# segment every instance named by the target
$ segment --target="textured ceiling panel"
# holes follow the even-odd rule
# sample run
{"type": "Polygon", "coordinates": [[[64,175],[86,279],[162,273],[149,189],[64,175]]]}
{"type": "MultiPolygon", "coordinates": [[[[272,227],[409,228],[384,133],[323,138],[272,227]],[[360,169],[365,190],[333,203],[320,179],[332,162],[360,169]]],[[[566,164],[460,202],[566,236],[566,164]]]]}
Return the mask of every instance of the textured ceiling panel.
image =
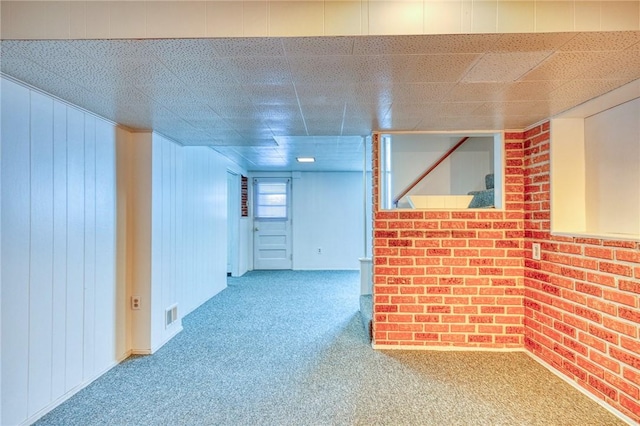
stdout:
{"type": "Polygon", "coordinates": [[[640,42],[640,33],[636,31],[631,31],[627,32],[600,32],[602,33],[593,32],[579,33],[568,42],[559,48],[560,51],[620,51],[640,42]]]}
{"type": "Polygon", "coordinates": [[[524,75],[522,81],[535,80],[569,80],[574,78],[589,70],[607,60],[616,56],[614,53],[606,52],[559,52],[552,55],[541,65],[524,75]],[[571,67],[566,65],[571,63],[571,67]]]}
{"type": "Polygon", "coordinates": [[[484,35],[458,35],[453,37],[446,35],[434,35],[427,37],[417,35],[415,36],[382,36],[360,37],[355,39],[353,54],[358,55],[386,55],[409,54],[445,54],[468,53],[483,53],[492,49],[493,45],[500,39],[500,35],[490,34],[484,35]]]}
{"type": "Polygon", "coordinates": [[[294,155],[315,155],[318,161],[304,170],[357,170],[362,168],[361,136],[376,130],[412,130],[421,131],[518,129],[528,126],[640,77],[640,32],[603,32],[599,33],[558,33],[329,37],[120,40],[2,41],[1,72],[130,128],[143,130],[154,129],[184,145],[211,145],[251,170],[300,170],[294,155]]]}
{"type": "Polygon", "coordinates": [[[493,52],[529,52],[552,51],[556,50],[574,38],[577,33],[537,33],[533,34],[527,33],[518,33],[516,34],[503,34],[494,46],[490,50],[493,52]]]}
{"type": "Polygon", "coordinates": [[[483,56],[473,68],[472,70],[463,77],[462,81],[467,82],[508,82],[515,81],[532,69],[538,64],[548,57],[551,52],[544,51],[538,52],[519,52],[497,53],[489,53],[483,56]]]}
{"type": "Polygon", "coordinates": [[[280,38],[220,38],[209,41],[220,56],[284,56],[284,49],[280,38]]]}
{"type": "Polygon", "coordinates": [[[281,41],[287,56],[307,56],[330,55],[352,55],[355,37],[310,37],[306,38],[286,38],[281,41]]]}

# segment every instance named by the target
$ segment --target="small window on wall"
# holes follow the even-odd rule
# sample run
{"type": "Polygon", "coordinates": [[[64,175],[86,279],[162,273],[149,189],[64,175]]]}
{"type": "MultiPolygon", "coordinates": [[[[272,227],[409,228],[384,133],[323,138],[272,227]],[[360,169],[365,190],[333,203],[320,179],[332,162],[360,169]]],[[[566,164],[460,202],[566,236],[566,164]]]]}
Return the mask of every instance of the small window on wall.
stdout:
{"type": "Polygon", "coordinates": [[[439,209],[502,208],[502,133],[474,133],[473,134],[451,133],[392,133],[381,135],[379,153],[380,206],[384,209],[439,209]]]}
{"type": "Polygon", "coordinates": [[[288,211],[288,191],[289,185],[288,181],[265,181],[256,179],[254,182],[254,216],[258,219],[287,219],[288,211]]]}

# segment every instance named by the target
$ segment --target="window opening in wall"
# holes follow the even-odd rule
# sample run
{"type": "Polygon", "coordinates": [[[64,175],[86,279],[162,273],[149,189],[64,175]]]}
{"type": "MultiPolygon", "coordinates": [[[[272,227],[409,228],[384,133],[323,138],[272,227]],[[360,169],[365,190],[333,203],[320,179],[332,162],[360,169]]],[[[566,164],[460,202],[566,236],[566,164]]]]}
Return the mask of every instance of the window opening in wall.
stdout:
{"type": "Polygon", "coordinates": [[[475,132],[470,134],[454,133],[392,133],[381,135],[379,148],[380,156],[379,160],[380,204],[382,209],[456,209],[479,208],[502,208],[502,132],[479,133],[475,132]]]}
{"type": "Polygon", "coordinates": [[[640,240],[640,119],[640,82],[637,81],[586,103],[551,120],[550,148],[551,176],[551,231],[555,234],[560,234],[621,239],[640,240]]]}

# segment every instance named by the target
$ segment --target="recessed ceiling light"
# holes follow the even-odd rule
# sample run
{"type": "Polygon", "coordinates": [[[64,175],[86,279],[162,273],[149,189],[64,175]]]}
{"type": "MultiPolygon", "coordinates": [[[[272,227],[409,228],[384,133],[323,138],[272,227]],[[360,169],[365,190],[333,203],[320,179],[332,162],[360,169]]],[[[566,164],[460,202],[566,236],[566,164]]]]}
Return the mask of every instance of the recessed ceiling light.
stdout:
{"type": "Polygon", "coordinates": [[[297,157],[296,160],[300,163],[311,163],[315,162],[315,158],[313,157],[297,157]]]}

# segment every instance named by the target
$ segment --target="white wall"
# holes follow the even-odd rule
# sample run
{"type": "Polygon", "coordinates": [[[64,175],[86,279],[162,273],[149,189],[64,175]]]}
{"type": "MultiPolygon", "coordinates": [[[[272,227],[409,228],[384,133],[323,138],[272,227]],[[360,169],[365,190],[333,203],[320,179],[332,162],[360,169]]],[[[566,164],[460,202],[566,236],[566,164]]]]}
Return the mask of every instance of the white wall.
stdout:
{"type": "Polygon", "coordinates": [[[293,269],[359,269],[358,259],[364,256],[364,223],[363,176],[362,172],[305,172],[292,179],[293,269]],[[322,253],[318,255],[318,248],[322,248],[322,253]]]}
{"type": "Polygon", "coordinates": [[[584,119],[585,185],[586,223],[587,231],[592,233],[640,235],[640,156],[640,99],[636,99],[584,119]]]}
{"type": "Polygon", "coordinates": [[[2,298],[2,424],[17,424],[35,417],[52,406],[54,402],[71,394],[113,366],[124,353],[124,348],[118,346],[125,331],[116,327],[117,295],[115,249],[115,127],[109,123],[3,78],[2,83],[2,230],[2,298]]]}
{"type": "MultiPolygon", "coordinates": [[[[226,169],[247,172],[209,148],[198,147],[184,148],[157,134],[143,133],[132,134],[108,122],[14,82],[2,78],[1,178],[1,290],[1,425],[31,423],[82,388],[137,348],[152,353],[180,329],[181,318],[226,287],[226,169]],[[176,302],[179,307],[179,319],[173,327],[164,328],[164,310],[176,302]],[[132,312],[129,299],[134,293],[143,297],[142,310],[132,312]]],[[[241,241],[248,242],[251,228],[245,225],[241,241]]],[[[240,257],[246,266],[248,254],[240,257]]]]}
{"type": "Polygon", "coordinates": [[[187,314],[226,287],[227,225],[226,227],[227,207],[226,203],[227,179],[226,175],[228,160],[217,152],[205,147],[182,147],[183,154],[184,188],[182,263],[183,285],[178,296],[182,306],[180,316],[187,314]]]}
{"type": "MultiPolygon", "coordinates": [[[[183,147],[157,133],[134,133],[129,142],[118,145],[119,175],[124,183],[119,192],[127,191],[126,217],[119,222],[127,227],[127,258],[128,300],[134,295],[141,298],[141,308],[131,312],[132,350],[136,353],[153,353],[181,330],[181,319],[226,287],[227,225],[227,201],[226,172],[229,167],[247,173],[213,150],[203,147],[183,147]],[[178,304],[178,320],[165,328],[165,311],[174,304],[178,304]]],[[[246,264],[246,254],[243,259],[246,264]]]]}

